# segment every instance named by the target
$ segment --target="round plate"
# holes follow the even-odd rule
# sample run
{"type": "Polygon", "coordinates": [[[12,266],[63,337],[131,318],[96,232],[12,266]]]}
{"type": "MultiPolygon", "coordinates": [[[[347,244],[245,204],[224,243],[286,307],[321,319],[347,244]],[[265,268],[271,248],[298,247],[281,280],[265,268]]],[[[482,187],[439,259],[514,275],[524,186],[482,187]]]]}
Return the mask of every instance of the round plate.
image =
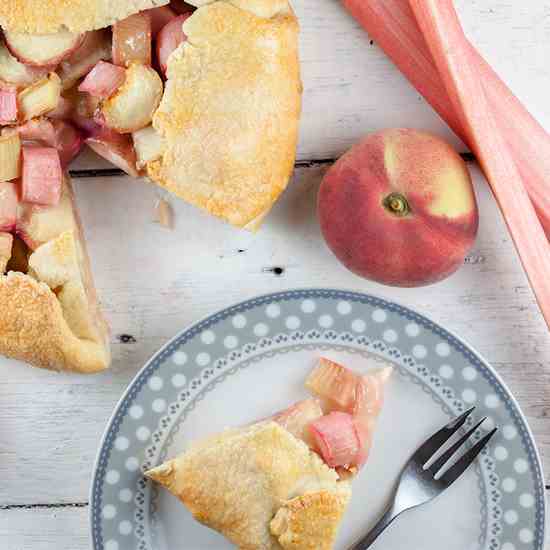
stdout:
{"type": "Polygon", "coordinates": [[[427,318],[399,305],[364,294],[334,290],[313,289],[285,292],[259,297],[221,311],[183,331],[155,355],[131,383],[110,420],[99,451],[91,489],[91,525],[94,550],[153,550],[233,548],[220,535],[198,524],[176,498],[142,478],[141,472],[181,452],[190,441],[265,417],[306,396],[302,383],[320,355],[327,356],[361,372],[379,362],[390,362],[395,366],[369,461],[353,484],[353,497],[341,527],[336,549],[343,550],[374,523],[382,512],[403,464],[420,443],[453,416],[475,404],[475,418],[488,417],[477,437],[495,425],[501,428],[475,465],[452,488],[430,504],[402,515],[373,547],[388,550],[419,548],[426,550],[543,550],[545,505],[541,463],[525,419],[513,397],[492,368],[466,344],[427,318]]]}

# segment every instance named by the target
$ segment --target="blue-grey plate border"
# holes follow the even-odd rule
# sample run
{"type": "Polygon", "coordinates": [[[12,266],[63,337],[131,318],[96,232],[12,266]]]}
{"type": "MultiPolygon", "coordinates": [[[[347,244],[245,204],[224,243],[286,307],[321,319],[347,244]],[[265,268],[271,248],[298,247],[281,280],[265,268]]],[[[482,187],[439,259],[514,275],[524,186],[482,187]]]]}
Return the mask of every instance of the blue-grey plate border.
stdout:
{"type": "Polygon", "coordinates": [[[93,550],[110,550],[105,547],[102,532],[102,505],[103,487],[110,456],[121,425],[129,410],[140,391],[169,355],[188,341],[220,321],[259,306],[299,299],[323,299],[346,300],[384,309],[397,314],[434,333],[463,355],[465,359],[481,372],[499,397],[503,397],[502,402],[519,430],[522,444],[528,458],[530,470],[534,478],[535,502],[536,515],[532,550],[544,550],[546,509],[545,490],[542,465],[530,428],[516,401],[500,377],[483,357],[462,340],[427,317],[392,301],[360,292],[334,289],[315,288],[309,289],[290,290],[259,296],[226,308],[200,321],[181,331],[155,354],[138,373],[120,399],[109,421],[101,442],[93,473],[90,490],[90,525],[93,550]]]}

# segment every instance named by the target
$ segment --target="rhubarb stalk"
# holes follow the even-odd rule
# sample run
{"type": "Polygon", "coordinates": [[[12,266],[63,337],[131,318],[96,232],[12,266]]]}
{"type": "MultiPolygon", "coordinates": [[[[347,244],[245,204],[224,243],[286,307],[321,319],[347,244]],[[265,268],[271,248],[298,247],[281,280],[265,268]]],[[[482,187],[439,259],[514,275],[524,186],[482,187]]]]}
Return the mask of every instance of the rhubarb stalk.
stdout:
{"type": "MultiPolygon", "coordinates": [[[[342,0],[344,5],[393,61],[403,74],[424,97],[460,138],[473,150],[470,139],[452,105],[424,38],[421,33],[413,13],[406,0],[342,0]]],[[[530,197],[548,237],[550,238],[550,136],[515,96],[471,44],[464,42],[470,51],[496,122],[513,155],[530,197]]]]}
{"type": "Polygon", "coordinates": [[[489,104],[477,61],[467,41],[454,8],[452,0],[409,0],[411,6],[455,111],[459,117],[467,138],[483,169],[499,204],[547,324],[550,326],[550,248],[525,187],[511,150],[503,136],[497,123],[496,114],[489,104]]]}

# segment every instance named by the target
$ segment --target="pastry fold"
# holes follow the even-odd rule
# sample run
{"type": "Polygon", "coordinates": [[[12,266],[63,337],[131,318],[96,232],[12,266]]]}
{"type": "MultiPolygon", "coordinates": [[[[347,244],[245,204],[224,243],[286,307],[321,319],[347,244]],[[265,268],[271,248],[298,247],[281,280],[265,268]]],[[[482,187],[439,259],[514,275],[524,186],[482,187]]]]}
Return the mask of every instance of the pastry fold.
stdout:
{"type": "Polygon", "coordinates": [[[319,456],[278,424],[267,422],[239,430],[233,430],[200,443],[178,457],[146,472],[146,476],[164,486],[184,503],[198,521],[220,532],[240,548],[249,550],[302,549],[331,550],[339,524],[351,495],[349,481],[339,481],[337,473],[326,465],[319,456]]]}
{"type": "Polygon", "coordinates": [[[66,177],[59,206],[51,209],[30,206],[22,218],[28,217],[25,229],[27,239],[32,240],[35,246],[28,258],[28,274],[11,270],[7,275],[0,275],[0,354],[24,361],[43,368],[90,373],[104,370],[110,364],[109,337],[108,328],[100,313],[79,220],[76,212],[70,180],[66,177]]]}
{"type": "Polygon", "coordinates": [[[222,0],[201,6],[182,26],[188,39],[169,58],[166,84],[163,99],[153,119],[153,125],[164,141],[165,147],[163,155],[147,164],[147,173],[156,183],[189,202],[239,227],[255,229],[286,187],[294,167],[301,102],[301,85],[297,47],[298,23],[288,3],[277,0],[222,0]]]}

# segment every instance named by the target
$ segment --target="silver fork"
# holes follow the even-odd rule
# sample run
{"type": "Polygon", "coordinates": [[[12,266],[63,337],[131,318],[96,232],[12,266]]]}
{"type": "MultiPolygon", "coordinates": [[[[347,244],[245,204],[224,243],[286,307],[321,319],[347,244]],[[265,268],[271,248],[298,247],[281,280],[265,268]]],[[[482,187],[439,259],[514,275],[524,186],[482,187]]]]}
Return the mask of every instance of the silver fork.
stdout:
{"type": "Polygon", "coordinates": [[[413,455],[405,466],[400,476],[391,503],[382,517],[372,530],[364,537],[351,546],[348,550],[365,550],[369,548],[386,528],[403,512],[422,505],[432,500],[444,491],[457,480],[474,461],[499,428],[495,428],[474,444],[463,456],[444,472],[440,475],[441,471],[459,449],[474,433],[487,418],[480,421],[431,464],[429,462],[449,439],[462,427],[475,408],[475,406],[456,418],[428,439],[413,455]]]}

